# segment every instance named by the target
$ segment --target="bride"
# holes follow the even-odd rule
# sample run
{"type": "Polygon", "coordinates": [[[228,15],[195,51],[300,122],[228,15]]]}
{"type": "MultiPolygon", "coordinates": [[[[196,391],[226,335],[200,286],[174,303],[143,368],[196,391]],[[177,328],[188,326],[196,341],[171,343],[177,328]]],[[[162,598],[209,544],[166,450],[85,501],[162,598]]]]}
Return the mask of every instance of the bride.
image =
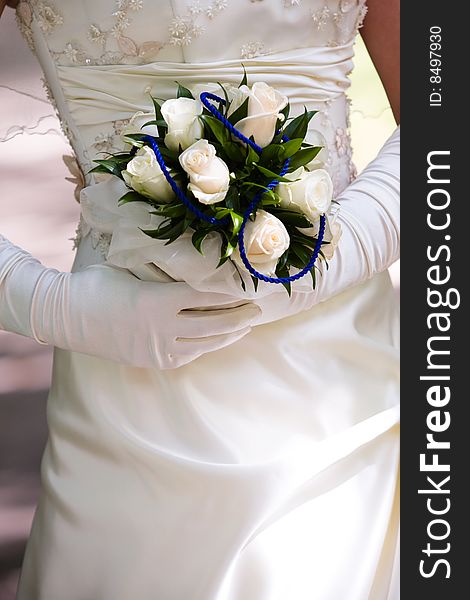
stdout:
{"type": "MultiPolygon", "coordinates": [[[[333,259],[313,292],[288,295],[276,289],[266,297],[239,302],[227,294],[198,292],[183,282],[147,282],[105,261],[107,236],[81,220],[77,251],[71,274],[49,269],[0,234],[0,327],[54,346],[53,379],[47,406],[49,437],[41,464],[42,489],[24,559],[17,598],[23,600],[397,600],[398,501],[397,497],[398,443],[397,307],[387,268],[398,256],[399,126],[367,169],[355,178],[349,141],[347,90],[355,37],[364,19],[362,35],[379,72],[398,122],[398,0],[325,0],[37,0],[0,3],[0,13],[5,3],[16,4],[19,25],[41,64],[61,120],[85,175],[102,152],[120,150],[120,131],[134,112],[148,109],[148,92],[163,99],[174,94],[174,79],[187,86],[212,82],[238,83],[243,62],[251,82],[264,81],[289,96],[294,115],[306,108],[320,111],[311,123],[327,140],[327,166],[334,183],[342,235],[333,259]]],[[[86,175],[88,190],[97,183],[92,175],[86,175]]]]}

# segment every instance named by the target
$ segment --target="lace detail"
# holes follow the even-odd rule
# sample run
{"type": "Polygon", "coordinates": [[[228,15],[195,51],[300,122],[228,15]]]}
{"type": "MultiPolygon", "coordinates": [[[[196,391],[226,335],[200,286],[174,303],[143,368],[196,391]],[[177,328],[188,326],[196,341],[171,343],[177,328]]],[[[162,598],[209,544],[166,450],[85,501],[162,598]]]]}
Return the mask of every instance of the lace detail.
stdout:
{"type": "Polygon", "coordinates": [[[191,44],[194,39],[200,37],[205,30],[203,26],[196,23],[193,15],[191,13],[190,17],[175,17],[172,22],[169,28],[169,35],[170,33],[169,44],[176,46],[187,46],[191,44]]]}
{"type": "Polygon", "coordinates": [[[116,0],[115,6],[116,10],[112,13],[113,21],[110,27],[105,29],[96,24],[90,24],[86,38],[101,49],[101,54],[97,57],[90,56],[77,44],[70,41],[66,45],[64,51],[52,53],[57,60],[63,57],[73,64],[97,65],[106,64],[136,63],[144,61],[158,54],[162,47],[161,42],[147,41],[139,45],[131,38],[124,34],[132,22],[132,14],[143,9],[144,5],[144,0],[116,0]]]}
{"type": "Polygon", "coordinates": [[[360,5],[357,19],[355,25],[356,30],[360,29],[363,26],[364,20],[366,16],[368,11],[367,0],[362,0],[361,5],[360,5]]]}
{"type": "Polygon", "coordinates": [[[349,173],[349,178],[350,182],[354,180],[357,175],[357,170],[353,162],[352,157],[352,152],[350,132],[349,129],[345,129],[340,127],[336,129],[335,138],[335,146],[337,154],[339,158],[346,156],[347,158],[349,173]]]}
{"type": "Polygon", "coordinates": [[[62,132],[67,139],[70,145],[73,147],[73,135],[71,131],[66,122],[61,119],[61,116],[57,106],[57,104],[51,89],[48,83],[45,78],[41,78],[41,82],[47,98],[53,108],[60,125],[62,132]]]}
{"type": "Polygon", "coordinates": [[[321,8],[311,12],[311,17],[315,26],[317,30],[322,30],[327,24],[332,14],[330,8],[326,5],[321,8]]]}
{"type": "MultiPolygon", "coordinates": [[[[73,40],[67,41],[62,51],[51,51],[54,60],[60,64],[83,65],[142,64],[154,59],[166,46],[188,46],[205,32],[205,26],[200,22],[202,18],[213,20],[228,6],[227,0],[214,0],[202,6],[199,0],[193,1],[188,7],[185,15],[174,17],[169,25],[167,39],[162,41],[154,40],[139,42],[128,35],[127,31],[133,23],[133,14],[144,9],[144,0],[116,0],[115,6],[116,10],[112,13],[113,21],[107,29],[96,23],[89,24],[86,38],[99,49],[97,57],[86,51],[81,44],[73,40]]],[[[45,35],[49,35],[57,27],[63,24],[63,18],[53,5],[35,0],[21,1],[17,8],[17,18],[19,29],[34,52],[34,46],[31,25],[34,14],[41,29],[45,35]]]]}
{"type": "Polygon", "coordinates": [[[47,35],[51,34],[56,27],[62,25],[64,21],[62,16],[55,7],[54,5],[39,1],[35,1],[33,4],[39,26],[44,34],[47,35]]]}
{"type": "Polygon", "coordinates": [[[335,142],[336,150],[339,157],[344,156],[347,152],[349,145],[349,135],[348,131],[340,127],[336,129],[335,142]]]}
{"type": "Polygon", "coordinates": [[[210,4],[203,7],[199,0],[195,0],[189,5],[185,16],[176,16],[172,21],[169,28],[169,37],[168,44],[175,46],[187,46],[191,44],[193,40],[201,36],[206,30],[204,26],[199,22],[202,16],[210,20],[215,19],[222,11],[226,9],[228,4],[227,0],[213,0],[210,4]]]}
{"type": "MultiPolygon", "coordinates": [[[[184,13],[174,16],[170,21],[166,34],[162,30],[160,39],[138,41],[129,31],[134,23],[136,16],[146,8],[150,10],[150,0],[114,0],[114,11],[110,15],[109,25],[93,22],[86,25],[82,33],[82,42],[72,39],[67,40],[59,49],[50,49],[54,60],[60,65],[90,65],[143,64],[156,59],[163,49],[173,47],[187,47],[206,32],[208,25],[228,7],[228,0],[193,0],[188,3],[184,13]],[[89,48],[85,49],[83,45],[84,41],[89,41],[89,48]]],[[[326,45],[331,46],[347,43],[362,25],[367,12],[366,0],[326,0],[317,8],[307,7],[308,2],[304,0],[278,0],[286,10],[294,9],[305,10],[307,18],[309,14],[318,41],[320,33],[326,45]]],[[[44,35],[52,40],[52,34],[64,24],[64,17],[53,2],[42,0],[20,0],[16,11],[18,26],[30,47],[34,51],[33,37],[31,27],[33,15],[44,35]]],[[[249,40],[243,44],[240,53],[241,58],[253,58],[270,51],[265,49],[263,40],[249,40]]],[[[250,0],[251,5],[256,5],[264,0],[250,0]]]]}
{"type": "Polygon", "coordinates": [[[32,23],[34,15],[43,34],[46,36],[50,35],[57,27],[63,24],[64,20],[62,15],[52,3],[47,3],[40,0],[30,0],[28,1],[22,1],[18,3],[16,11],[16,19],[20,31],[27,42],[29,47],[34,51],[34,42],[32,32],[32,23]]]}
{"type": "Polygon", "coordinates": [[[259,56],[268,52],[265,47],[264,43],[258,41],[255,41],[244,44],[241,48],[240,54],[242,59],[250,59],[259,56]]]}
{"type": "Polygon", "coordinates": [[[338,45],[345,44],[355,35],[357,31],[362,25],[367,12],[366,0],[340,0],[336,8],[332,8],[331,4],[326,3],[318,9],[312,10],[310,14],[314,27],[317,32],[324,31],[329,31],[331,36],[326,45],[334,47],[338,45]]]}
{"type": "Polygon", "coordinates": [[[112,234],[104,233],[100,232],[95,229],[90,227],[84,220],[82,215],[80,215],[80,219],[75,231],[75,236],[68,239],[73,242],[73,250],[76,250],[79,246],[81,242],[85,237],[90,236],[90,239],[93,249],[98,249],[105,260],[106,260],[111,241],[112,234]]]}

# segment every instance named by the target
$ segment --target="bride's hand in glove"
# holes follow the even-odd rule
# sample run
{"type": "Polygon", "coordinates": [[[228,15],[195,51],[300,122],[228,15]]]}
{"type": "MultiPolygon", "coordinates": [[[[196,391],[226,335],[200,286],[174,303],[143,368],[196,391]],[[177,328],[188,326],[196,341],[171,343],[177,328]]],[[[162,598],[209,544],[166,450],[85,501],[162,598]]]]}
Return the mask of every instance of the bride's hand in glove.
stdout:
{"type": "Polygon", "coordinates": [[[319,263],[322,275],[316,277],[317,287],[309,292],[299,292],[294,290],[290,298],[284,290],[273,290],[273,294],[254,300],[261,307],[262,313],[254,325],[267,323],[297,314],[344,291],[350,287],[361,283],[386,269],[399,258],[399,211],[400,127],[396,128],[377,156],[363,171],[356,180],[345,189],[338,197],[339,208],[337,221],[341,226],[342,234],[327,272],[324,264],[319,263]]]}
{"type": "Polygon", "coordinates": [[[63,273],[45,267],[28,253],[18,248],[0,236],[0,329],[15,332],[58,347],[139,367],[175,368],[190,362],[205,353],[220,349],[237,341],[249,332],[251,324],[260,313],[260,309],[253,303],[236,303],[234,298],[221,294],[207,294],[198,292],[183,283],[164,283],[142,282],[125,270],[105,265],[94,265],[73,273],[63,273]]]}

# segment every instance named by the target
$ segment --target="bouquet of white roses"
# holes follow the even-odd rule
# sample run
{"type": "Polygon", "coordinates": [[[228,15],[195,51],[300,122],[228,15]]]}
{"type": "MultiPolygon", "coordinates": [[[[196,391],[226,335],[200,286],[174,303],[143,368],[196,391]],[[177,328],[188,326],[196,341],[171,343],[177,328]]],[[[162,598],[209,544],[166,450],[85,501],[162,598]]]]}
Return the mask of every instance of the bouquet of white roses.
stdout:
{"type": "MultiPolygon", "coordinates": [[[[92,172],[109,173],[120,179],[115,191],[120,191],[112,227],[108,231],[112,236],[108,260],[135,271],[138,264],[153,264],[174,279],[209,281],[215,272],[230,263],[230,274],[237,274],[239,287],[245,291],[251,278],[256,292],[259,280],[271,284],[280,283],[290,292],[292,283],[309,273],[315,287],[316,260],[330,258],[340,235],[339,226],[327,217],[332,201],[333,186],[329,175],[316,158],[323,147],[305,142],[309,123],[316,112],[306,110],[298,117],[289,120],[289,99],[262,81],[248,87],[246,73],[239,87],[220,85],[220,96],[206,91],[195,98],[189,89],[179,85],[176,98],[163,101],[153,98],[154,115],[135,114],[123,135],[131,150],[99,160],[92,172]],[[207,260],[205,265],[195,258],[194,251],[207,260]]],[[[85,213],[99,212],[86,198],[82,201],[85,213]]]]}

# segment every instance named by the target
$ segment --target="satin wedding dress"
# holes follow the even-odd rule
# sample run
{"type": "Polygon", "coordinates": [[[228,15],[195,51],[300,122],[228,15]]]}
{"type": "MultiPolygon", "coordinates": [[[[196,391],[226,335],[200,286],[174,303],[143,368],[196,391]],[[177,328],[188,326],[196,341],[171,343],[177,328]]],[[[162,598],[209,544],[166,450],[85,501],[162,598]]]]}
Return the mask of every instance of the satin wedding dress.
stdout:
{"type": "MultiPolygon", "coordinates": [[[[397,600],[397,485],[398,449],[397,308],[388,273],[384,272],[297,316],[258,326],[239,342],[175,370],[140,369],[56,348],[48,409],[49,438],[42,461],[42,490],[23,564],[17,599],[23,600],[397,600]]],[[[364,0],[61,0],[34,0],[18,4],[18,23],[41,63],[54,102],[84,174],[101,152],[121,149],[120,131],[135,110],[149,110],[149,92],[162,99],[174,95],[176,80],[187,86],[215,81],[238,83],[243,62],[252,81],[264,80],[289,96],[295,114],[306,108],[320,110],[311,125],[328,140],[328,164],[337,195],[354,177],[348,131],[347,78],[352,68],[353,42],[366,10],[364,0]]],[[[74,271],[104,260],[109,238],[80,221],[74,271]]]]}

